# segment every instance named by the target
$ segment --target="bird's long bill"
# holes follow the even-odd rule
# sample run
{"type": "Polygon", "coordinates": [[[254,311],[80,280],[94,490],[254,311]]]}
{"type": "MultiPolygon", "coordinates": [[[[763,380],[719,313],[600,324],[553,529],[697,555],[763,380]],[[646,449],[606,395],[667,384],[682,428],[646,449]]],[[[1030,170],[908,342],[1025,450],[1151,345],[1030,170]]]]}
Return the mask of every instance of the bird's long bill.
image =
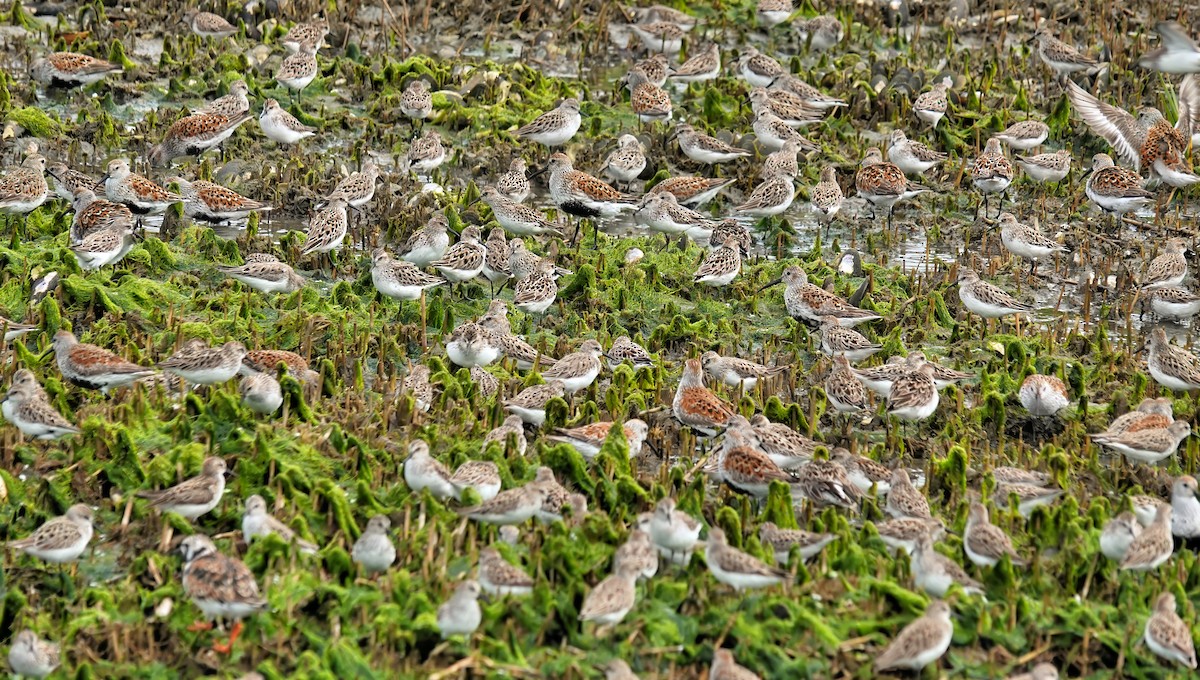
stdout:
{"type": "Polygon", "coordinates": [[[758,293],[766,289],[782,283],[783,281],[782,277],[781,277],[768,282],[758,289],[758,293]]]}

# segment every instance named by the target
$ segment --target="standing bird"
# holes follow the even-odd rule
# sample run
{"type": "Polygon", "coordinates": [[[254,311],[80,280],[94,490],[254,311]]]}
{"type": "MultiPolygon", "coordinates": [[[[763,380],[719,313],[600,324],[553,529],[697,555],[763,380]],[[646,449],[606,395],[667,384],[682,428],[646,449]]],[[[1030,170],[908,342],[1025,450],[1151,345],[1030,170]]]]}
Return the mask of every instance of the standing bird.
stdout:
{"type": "Polygon", "coordinates": [[[874,665],[875,671],[902,670],[920,671],[925,667],[937,661],[949,648],[953,635],[953,626],[951,622],[951,611],[949,605],[941,600],[934,600],[928,605],[924,614],[908,624],[876,659],[874,665]]]}
{"type": "Polygon", "coordinates": [[[235,623],[231,631],[229,641],[224,644],[214,643],[213,650],[227,655],[242,632],[244,618],[267,608],[268,603],[260,594],[253,572],[240,560],[220,553],[210,538],[201,533],[185,537],[178,548],[184,559],[182,582],[184,591],[209,620],[220,618],[234,619],[235,623]]]}

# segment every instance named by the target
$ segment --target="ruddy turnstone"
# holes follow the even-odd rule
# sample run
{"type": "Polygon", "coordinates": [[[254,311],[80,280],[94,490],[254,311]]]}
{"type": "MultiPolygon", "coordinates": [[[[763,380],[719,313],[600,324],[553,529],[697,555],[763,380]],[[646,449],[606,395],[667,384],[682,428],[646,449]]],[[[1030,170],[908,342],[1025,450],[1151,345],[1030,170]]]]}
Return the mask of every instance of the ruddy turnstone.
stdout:
{"type": "Polygon", "coordinates": [[[242,619],[269,607],[267,600],[260,595],[258,584],[252,571],[240,560],[220,553],[211,539],[202,533],[185,537],[180,544],[179,550],[184,560],[182,575],[183,590],[207,619],[231,619],[235,621],[226,644],[214,643],[213,649],[221,653],[228,654],[243,629],[242,619]]]}
{"type": "Polygon", "coordinates": [[[150,507],[165,511],[173,512],[188,519],[193,520],[211,511],[218,505],[225,490],[227,469],[225,461],[217,457],[209,457],[204,460],[201,473],[169,488],[155,491],[143,490],[136,492],[138,497],[148,499],[150,507]]]}

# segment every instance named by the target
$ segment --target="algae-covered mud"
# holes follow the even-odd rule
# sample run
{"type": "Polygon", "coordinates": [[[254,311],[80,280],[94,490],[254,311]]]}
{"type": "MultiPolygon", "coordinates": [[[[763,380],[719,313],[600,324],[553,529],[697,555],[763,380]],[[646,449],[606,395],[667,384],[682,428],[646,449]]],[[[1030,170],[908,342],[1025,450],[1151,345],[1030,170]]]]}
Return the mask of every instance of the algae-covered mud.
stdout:
{"type": "Polygon", "coordinates": [[[4,315],[0,639],[12,673],[30,677],[581,678],[1194,677],[1198,594],[1195,416],[1200,360],[1190,348],[1195,207],[1190,143],[1200,109],[1195,16],[1151,3],[1003,6],[973,3],[679,3],[670,8],[599,3],[275,2],[187,7],[148,3],[14,4],[3,13],[1,176],[0,315],[4,315]]]}

